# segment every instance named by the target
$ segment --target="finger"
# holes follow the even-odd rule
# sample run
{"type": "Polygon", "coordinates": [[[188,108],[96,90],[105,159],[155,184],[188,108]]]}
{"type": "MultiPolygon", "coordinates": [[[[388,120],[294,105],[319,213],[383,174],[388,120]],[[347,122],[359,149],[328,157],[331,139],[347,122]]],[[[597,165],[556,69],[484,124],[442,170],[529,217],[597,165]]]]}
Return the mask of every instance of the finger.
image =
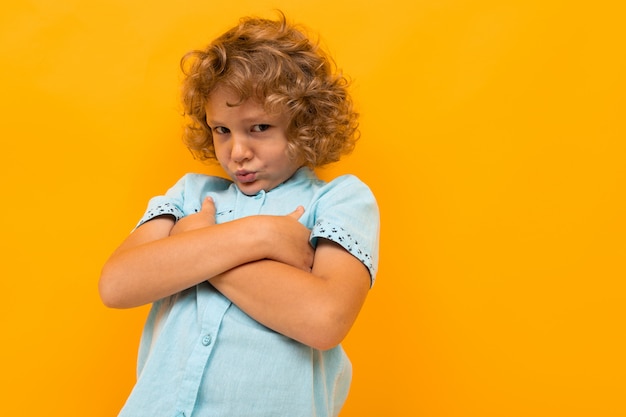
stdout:
{"type": "Polygon", "coordinates": [[[206,196],[202,203],[201,212],[208,214],[212,216],[215,214],[215,206],[213,198],[209,196],[206,196]]]}
{"type": "Polygon", "coordinates": [[[287,215],[297,220],[298,219],[300,218],[305,211],[304,207],[303,206],[299,206],[291,213],[287,215]]]}

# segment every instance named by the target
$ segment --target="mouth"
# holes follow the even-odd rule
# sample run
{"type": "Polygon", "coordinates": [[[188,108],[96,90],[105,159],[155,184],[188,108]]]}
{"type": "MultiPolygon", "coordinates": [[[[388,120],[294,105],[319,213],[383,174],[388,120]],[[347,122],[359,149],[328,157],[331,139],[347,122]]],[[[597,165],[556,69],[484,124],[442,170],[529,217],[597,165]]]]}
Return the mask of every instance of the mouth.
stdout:
{"type": "Polygon", "coordinates": [[[239,170],[235,172],[235,176],[240,183],[250,183],[255,181],[258,173],[254,172],[245,170],[239,170]]]}

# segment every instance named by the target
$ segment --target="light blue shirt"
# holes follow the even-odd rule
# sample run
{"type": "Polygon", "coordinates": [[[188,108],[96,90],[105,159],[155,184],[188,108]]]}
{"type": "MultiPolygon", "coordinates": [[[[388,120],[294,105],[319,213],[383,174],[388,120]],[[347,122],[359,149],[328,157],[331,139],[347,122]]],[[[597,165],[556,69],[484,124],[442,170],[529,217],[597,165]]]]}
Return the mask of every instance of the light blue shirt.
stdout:
{"type": "MultiPolygon", "coordinates": [[[[154,303],[145,324],[139,349],[137,382],[119,417],[330,417],[338,414],[347,396],[351,378],[351,364],[341,346],[324,351],[317,350],[286,337],[262,325],[247,315],[206,282],[154,303]]],[[[368,267],[372,285],[376,275],[378,254],[379,214],[375,198],[367,186],[354,176],[341,176],[328,183],[319,180],[309,168],[301,168],[289,180],[268,192],[262,191],[253,196],[244,195],[230,180],[198,174],[187,174],[164,195],[151,199],[141,224],[157,216],[168,214],[178,219],[200,210],[203,197],[212,196],[216,205],[216,222],[221,223],[246,216],[261,214],[286,215],[302,204],[306,211],[299,221],[311,229],[310,241],[314,246],[319,237],[337,242],[368,267]]]]}

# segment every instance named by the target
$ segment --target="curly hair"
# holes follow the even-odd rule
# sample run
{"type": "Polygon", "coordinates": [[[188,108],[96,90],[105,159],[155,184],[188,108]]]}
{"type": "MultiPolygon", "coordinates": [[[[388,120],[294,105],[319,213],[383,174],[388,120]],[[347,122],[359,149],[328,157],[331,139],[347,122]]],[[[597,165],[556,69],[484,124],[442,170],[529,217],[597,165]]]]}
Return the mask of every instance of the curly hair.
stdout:
{"type": "Polygon", "coordinates": [[[241,19],[238,25],[227,31],[204,49],[189,52],[181,59],[181,66],[184,76],[182,87],[182,103],[187,120],[183,140],[197,158],[204,161],[216,160],[211,130],[207,124],[205,107],[210,95],[218,86],[230,89],[239,97],[239,102],[228,104],[237,105],[249,99],[256,100],[263,105],[267,112],[279,112],[288,116],[287,138],[289,157],[303,159],[305,166],[316,167],[338,161],[341,156],[352,151],[359,137],[358,114],[354,109],[353,102],[348,92],[349,82],[336,68],[334,62],[317,42],[312,42],[303,30],[288,22],[282,13],[277,21],[249,17],[241,19]]]}

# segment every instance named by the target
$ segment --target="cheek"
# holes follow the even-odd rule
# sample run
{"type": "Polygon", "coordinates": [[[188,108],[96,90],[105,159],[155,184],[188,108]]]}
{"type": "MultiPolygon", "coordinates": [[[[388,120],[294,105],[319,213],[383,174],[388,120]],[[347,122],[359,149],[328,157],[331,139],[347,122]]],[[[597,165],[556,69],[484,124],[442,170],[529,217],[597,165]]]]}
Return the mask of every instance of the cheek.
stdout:
{"type": "Polygon", "coordinates": [[[221,159],[227,156],[228,154],[225,144],[224,144],[219,141],[215,140],[213,141],[213,145],[217,159],[221,159]]]}
{"type": "Polygon", "coordinates": [[[288,148],[284,147],[275,149],[272,155],[272,159],[277,163],[284,166],[287,166],[292,164],[294,160],[292,152],[288,148]]]}
{"type": "Polygon", "coordinates": [[[229,159],[229,153],[224,150],[223,148],[215,147],[215,153],[217,161],[222,167],[226,167],[228,165],[229,159]]]}

